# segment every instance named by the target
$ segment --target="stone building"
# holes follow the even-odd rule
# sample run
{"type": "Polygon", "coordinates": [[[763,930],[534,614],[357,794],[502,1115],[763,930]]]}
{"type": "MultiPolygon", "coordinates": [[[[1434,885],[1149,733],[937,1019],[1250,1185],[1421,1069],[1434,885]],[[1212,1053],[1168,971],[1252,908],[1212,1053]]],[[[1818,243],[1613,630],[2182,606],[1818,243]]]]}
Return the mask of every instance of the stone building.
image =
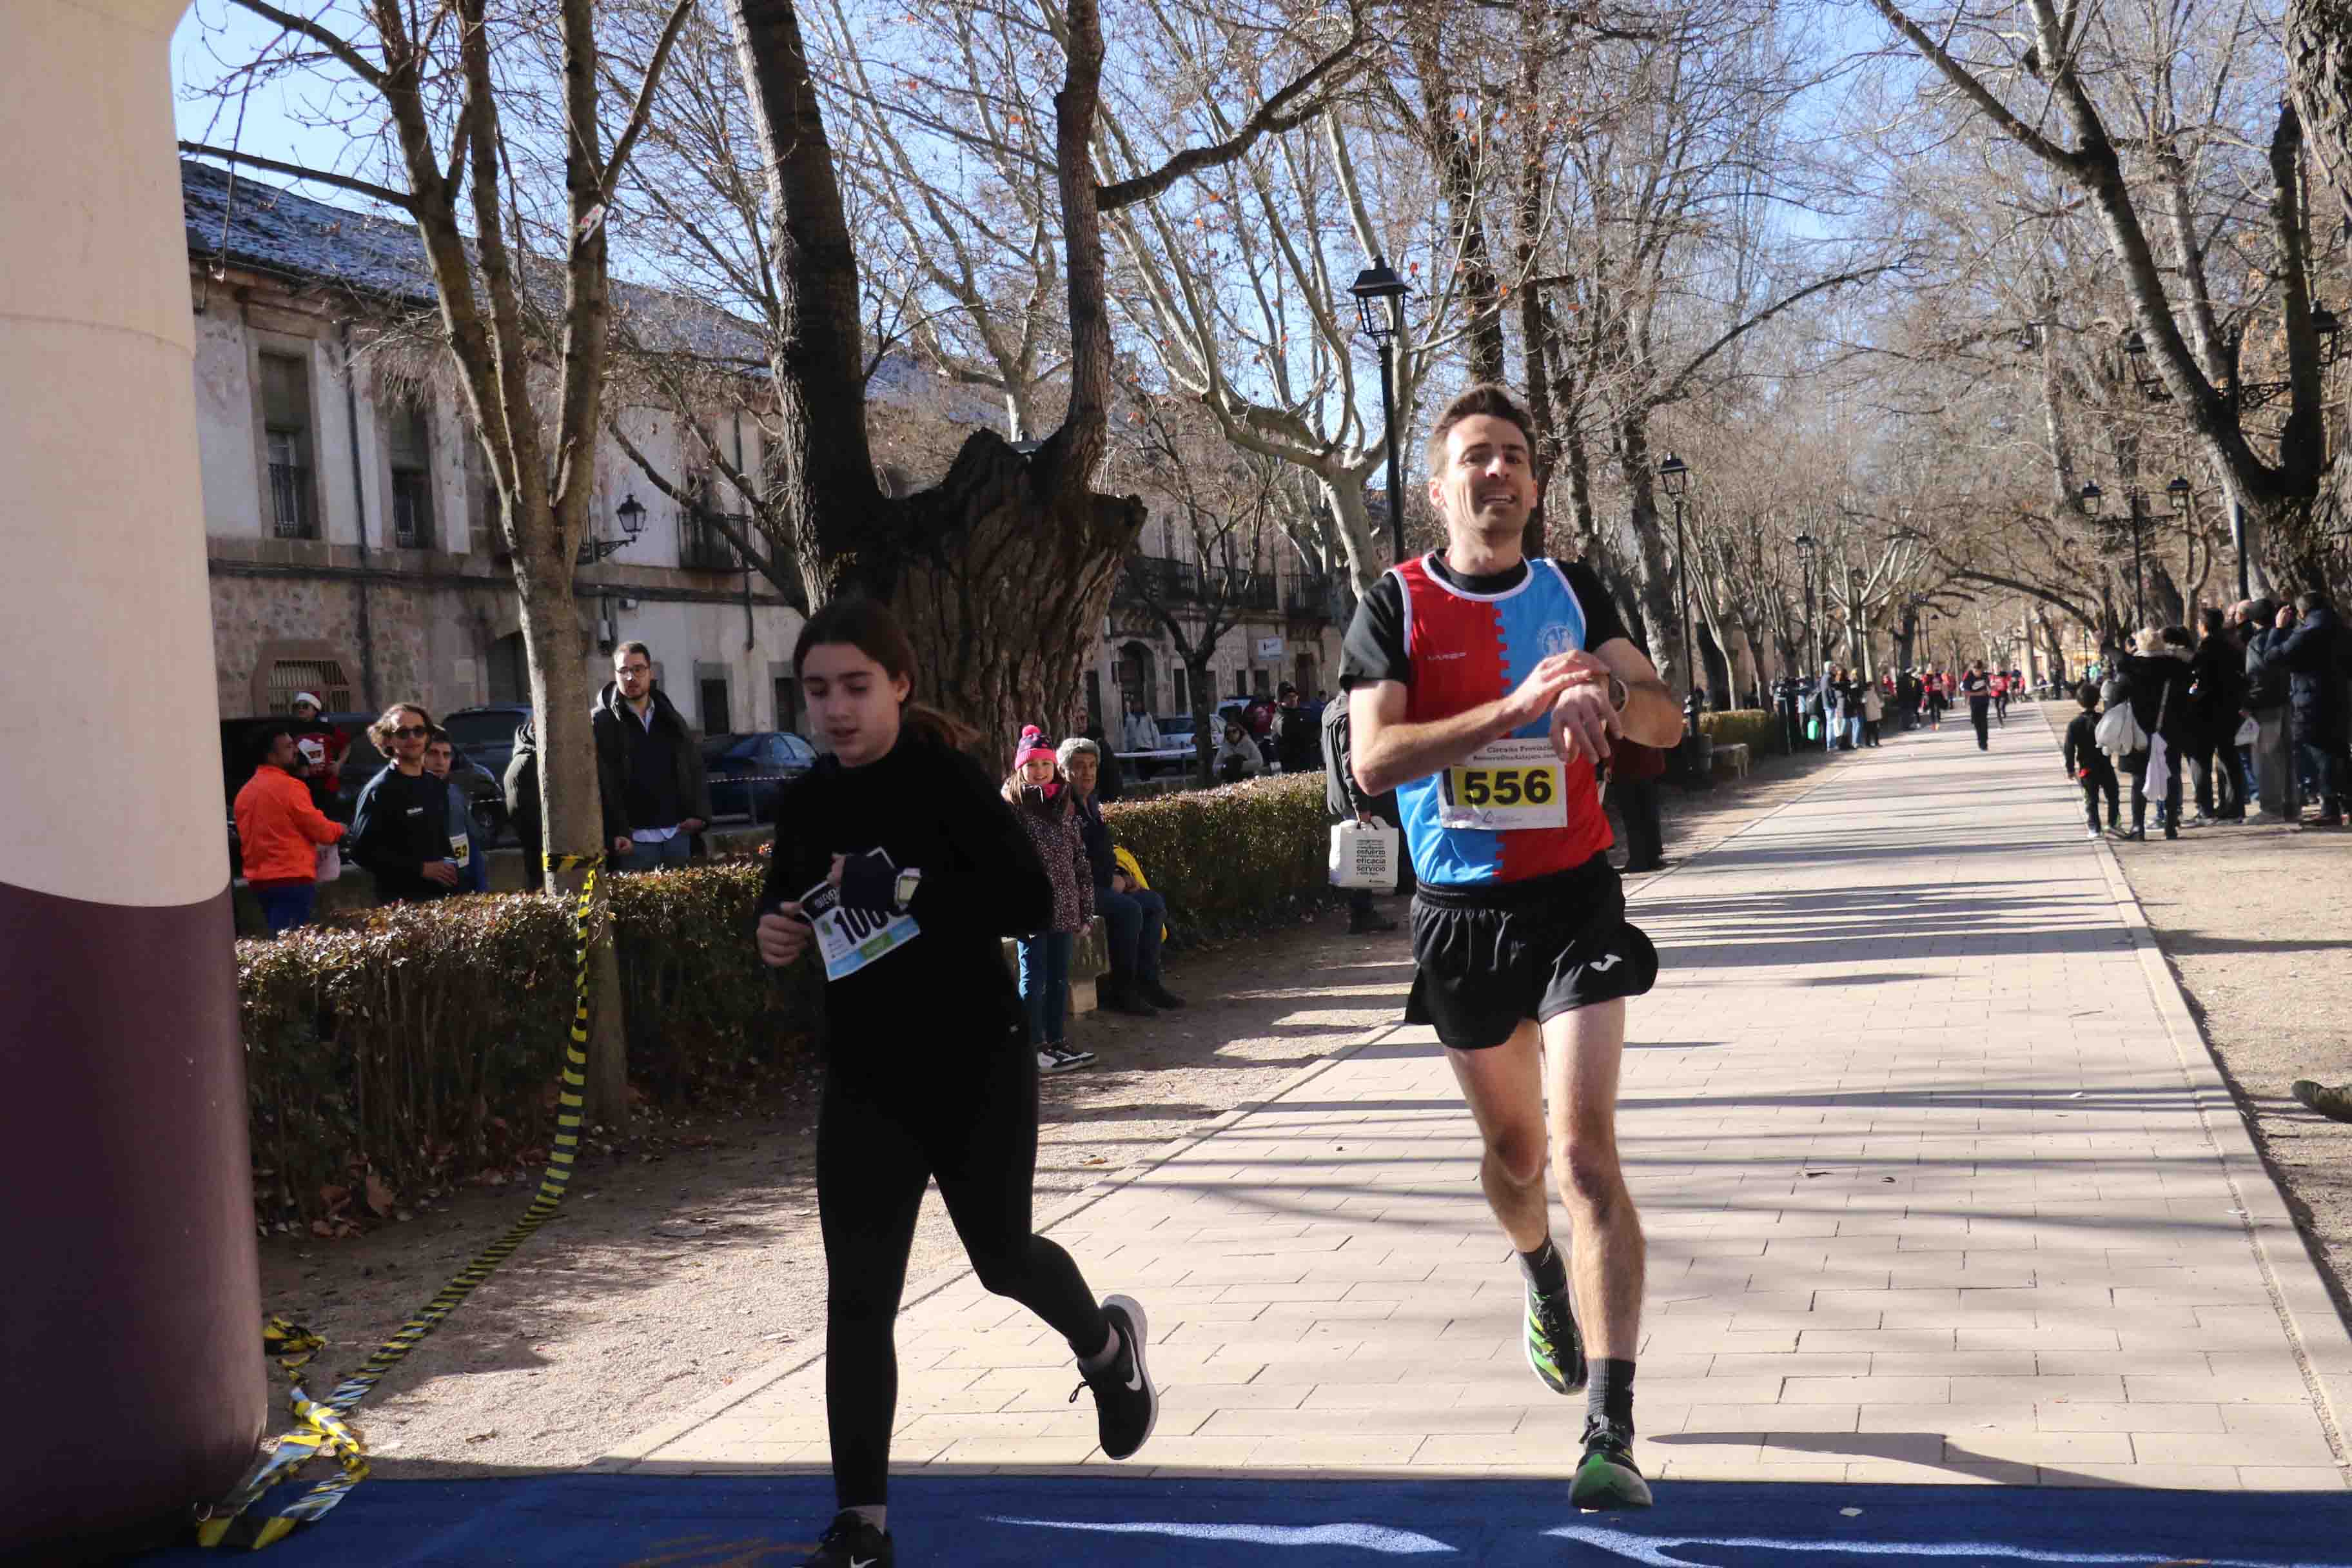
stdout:
{"type": "MultiPolygon", "coordinates": [[[[408,697],[436,711],[530,700],[518,605],[478,450],[455,390],[378,342],[383,322],[435,308],[420,244],[406,224],[325,204],[207,163],[181,163],[195,337],[195,382],[218,700],[225,718],[287,712],[296,690],[317,691],[333,711],[363,711],[408,697]]],[[[593,642],[598,683],[617,641],[647,642],[664,688],[688,720],[708,732],[800,728],[790,661],[802,615],[688,509],[659,492],[615,442],[599,448],[594,517],[607,554],[577,569],[580,610],[593,642]]],[[[1235,597],[1215,570],[1188,560],[1165,507],[1147,495],[1153,519],[1115,595],[1085,688],[1091,718],[1115,720],[1129,692],[1155,713],[1187,711],[1192,697],[1181,656],[1142,588],[1194,625],[1203,600],[1235,597]]],[[[1335,688],[1346,589],[1331,576],[1305,571],[1278,538],[1238,595],[1241,622],[1223,637],[1210,673],[1217,695],[1335,688]]],[[[1005,418],[992,398],[890,355],[867,386],[883,482],[899,492],[936,480],[970,429],[1005,418]]],[[[714,359],[758,363],[762,349],[747,326],[671,296],[615,283],[616,305],[714,359]]],[[[668,476],[692,475],[671,409],[621,405],[614,416],[632,443],[668,476]]],[[[761,459],[759,423],[742,412],[717,411],[709,427],[740,469],[755,473],[761,459]]]]}
{"type": "MultiPolygon", "coordinates": [[[[181,163],[196,341],[194,374],[218,699],[224,717],[286,712],[295,690],[316,690],[333,710],[371,710],[389,700],[414,697],[436,713],[471,705],[530,700],[518,603],[480,457],[454,390],[427,377],[402,376],[372,340],[381,321],[434,302],[416,236],[403,224],[325,205],[200,163],[181,163]]],[[[732,550],[688,510],[656,491],[614,443],[596,455],[596,529],[615,550],[577,573],[581,613],[600,649],[593,674],[609,679],[609,650],[619,640],[649,644],[664,687],[689,721],[710,732],[796,726],[789,659],[802,617],[769,584],[737,566],[732,550]]],[[[683,474],[676,418],[666,410],[625,407],[616,416],[634,442],[670,475],[683,474]]],[[[743,463],[760,462],[758,428],[747,416],[719,414],[713,428],[743,463]]]]}

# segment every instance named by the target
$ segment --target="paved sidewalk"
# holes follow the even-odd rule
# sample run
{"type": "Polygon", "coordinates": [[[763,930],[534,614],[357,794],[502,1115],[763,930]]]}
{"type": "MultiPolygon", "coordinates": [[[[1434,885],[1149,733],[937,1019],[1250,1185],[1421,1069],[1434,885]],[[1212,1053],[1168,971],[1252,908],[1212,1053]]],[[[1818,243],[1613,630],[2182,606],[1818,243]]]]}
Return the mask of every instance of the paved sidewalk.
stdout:
{"type": "MultiPolygon", "coordinates": [[[[2342,1489],[2347,1475],[2330,1430],[2352,1411],[2352,1348],[2105,847],[2088,843],[2044,721],[2026,709],[1979,755],[1964,721],[1844,762],[1810,794],[1636,891],[1633,909],[1665,958],[1659,988],[1633,1007],[1620,1132],[1652,1247],[1637,1408],[1644,1468],[1662,1478],[2342,1489]]],[[[1156,1437],[1123,1472],[1565,1474],[1583,1405],[1548,1394],[1519,1352],[1517,1274],[1476,1190],[1475,1135],[1428,1031],[1393,1026],[1052,1220],[1098,1289],[1132,1292],[1149,1308],[1164,1405],[1156,1437]]],[[[1066,1348],[1019,1309],[955,1274],[915,1286],[904,1319],[897,1467],[1103,1467],[1066,1348]]],[[[698,1407],[615,1448],[604,1466],[653,1471],[823,1467],[822,1363],[806,1357],[748,1370],[698,1407]]],[[[1296,1021],[1404,994],[1402,942],[1394,961],[1300,977],[1296,1021]]]]}

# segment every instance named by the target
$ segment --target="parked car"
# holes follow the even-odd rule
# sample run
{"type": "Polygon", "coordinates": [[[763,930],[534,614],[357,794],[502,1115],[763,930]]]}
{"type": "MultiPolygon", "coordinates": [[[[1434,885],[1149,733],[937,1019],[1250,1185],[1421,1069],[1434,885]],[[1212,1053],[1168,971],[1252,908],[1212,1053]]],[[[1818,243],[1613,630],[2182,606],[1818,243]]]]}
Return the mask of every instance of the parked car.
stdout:
{"type": "Polygon", "coordinates": [[[532,709],[527,704],[494,704],[457,710],[442,717],[442,725],[449,731],[454,747],[501,780],[513,751],[515,731],[531,718],[532,709]]]}
{"type": "Polygon", "coordinates": [[[772,823],[784,784],[814,767],[817,751],[803,738],[787,731],[709,735],[700,743],[714,813],[719,819],[746,817],[756,823],[772,823]]]}

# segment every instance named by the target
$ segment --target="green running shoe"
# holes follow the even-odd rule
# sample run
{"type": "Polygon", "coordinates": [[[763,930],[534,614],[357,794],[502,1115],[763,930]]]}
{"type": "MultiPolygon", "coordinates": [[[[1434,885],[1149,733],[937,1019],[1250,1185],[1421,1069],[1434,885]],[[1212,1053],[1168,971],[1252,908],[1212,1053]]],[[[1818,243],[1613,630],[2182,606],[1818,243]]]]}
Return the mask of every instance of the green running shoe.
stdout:
{"type": "Polygon", "coordinates": [[[1545,1384],[1556,1394],[1566,1394],[1584,1388],[1588,1379],[1588,1363],[1569,1297],[1565,1293],[1556,1298],[1543,1296],[1531,1282],[1527,1286],[1524,1340],[1528,1362],[1545,1384]]]}
{"type": "Polygon", "coordinates": [[[1629,1449],[1633,1435],[1630,1426],[1622,1428],[1597,1419],[1587,1420],[1585,1453],[1571,1482],[1571,1503],[1581,1511],[1595,1511],[1649,1508],[1654,1504],[1651,1490],[1636,1467],[1629,1449]]]}

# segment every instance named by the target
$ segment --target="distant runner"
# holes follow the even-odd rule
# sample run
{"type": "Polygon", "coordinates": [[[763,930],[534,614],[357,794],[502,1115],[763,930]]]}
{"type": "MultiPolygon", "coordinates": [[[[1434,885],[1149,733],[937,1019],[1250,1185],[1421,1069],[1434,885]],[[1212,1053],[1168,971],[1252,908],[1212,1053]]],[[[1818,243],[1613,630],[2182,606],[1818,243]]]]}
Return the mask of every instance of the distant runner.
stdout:
{"type": "Polygon", "coordinates": [[[1412,909],[1415,975],[1407,1018],[1434,1026],[1485,1141],[1480,1183],[1527,1278],[1524,1342],[1533,1371],[1558,1394],[1587,1389],[1584,1453],[1570,1489],[1580,1509],[1649,1507],[1652,1496],[1632,1457],[1632,1394],[1645,1267],[1643,1232],[1619,1164],[1614,1118],[1628,997],[1648,992],[1658,970],[1653,942],[1628,921],[1594,775],[1620,735],[1663,749],[1679,739],[1680,710],[1590,569],[1521,554],[1522,529],[1536,500],[1528,416],[1502,387],[1484,384],[1460,395],[1438,417],[1428,442],[1429,495],[1447,523],[1446,549],[1393,568],[1364,597],[1344,641],[1342,683],[1349,692],[1356,781],[1370,795],[1395,789],[1419,888],[1412,909]],[[1569,1258],[1552,1243],[1545,1180],[1548,1152],[1572,1224],[1569,1258]]]}

